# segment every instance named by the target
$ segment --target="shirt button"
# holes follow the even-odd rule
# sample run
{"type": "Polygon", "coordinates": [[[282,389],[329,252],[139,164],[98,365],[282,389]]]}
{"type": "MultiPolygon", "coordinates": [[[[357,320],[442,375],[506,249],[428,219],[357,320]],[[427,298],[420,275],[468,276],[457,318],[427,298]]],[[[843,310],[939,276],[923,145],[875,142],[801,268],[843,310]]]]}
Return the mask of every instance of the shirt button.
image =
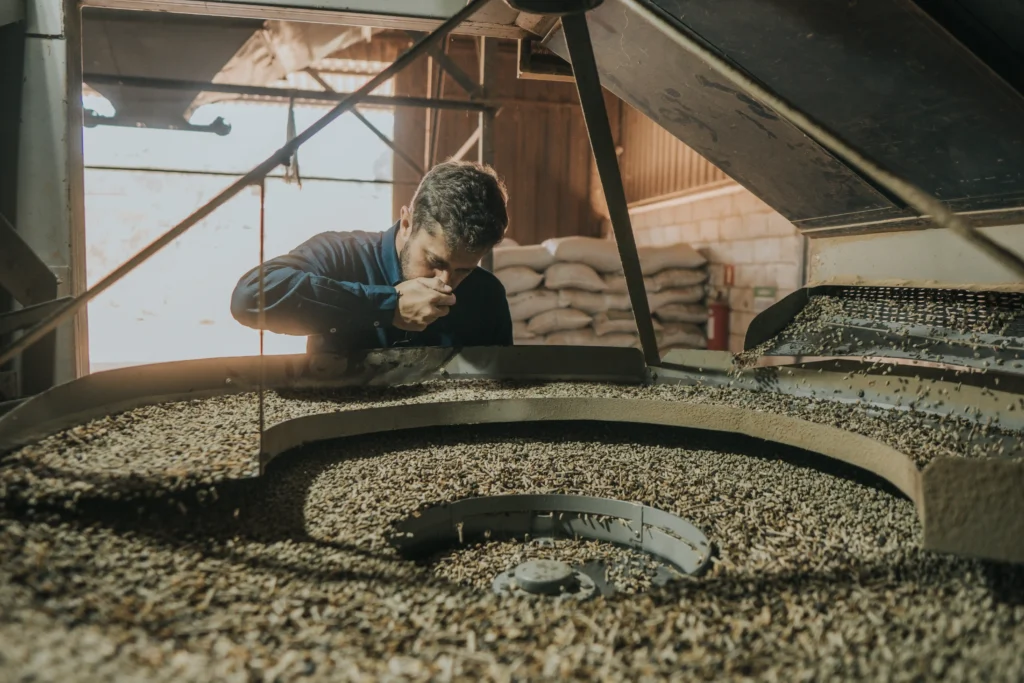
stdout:
{"type": "Polygon", "coordinates": [[[337,328],[331,328],[330,331],[330,333],[335,334],[337,330],[335,329],[337,328]]]}
{"type": "Polygon", "coordinates": [[[373,326],[379,328],[380,324],[380,322],[378,321],[374,321],[373,326]]]}

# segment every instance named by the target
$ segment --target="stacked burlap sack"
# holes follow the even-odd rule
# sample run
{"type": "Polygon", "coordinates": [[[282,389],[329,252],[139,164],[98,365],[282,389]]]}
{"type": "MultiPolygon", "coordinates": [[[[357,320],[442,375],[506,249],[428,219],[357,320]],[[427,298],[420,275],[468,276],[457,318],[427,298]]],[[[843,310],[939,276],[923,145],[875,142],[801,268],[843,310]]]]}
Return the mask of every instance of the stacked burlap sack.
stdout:
{"type": "MultiPolygon", "coordinates": [[[[505,287],[514,326],[515,344],[520,345],[537,344],[639,347],[639,340],[616,244],[610,240],[582,237],[549,239],[540,245],[503,245],[494,249],[494,266],[496,274],[505,287]]],[[[665,246],[637,248],[660,349],[664,352],[676,348],[706,348],[706,338],[703,326],[708,317],[706,305],[706,259],[685,243],[665,246]]]]}

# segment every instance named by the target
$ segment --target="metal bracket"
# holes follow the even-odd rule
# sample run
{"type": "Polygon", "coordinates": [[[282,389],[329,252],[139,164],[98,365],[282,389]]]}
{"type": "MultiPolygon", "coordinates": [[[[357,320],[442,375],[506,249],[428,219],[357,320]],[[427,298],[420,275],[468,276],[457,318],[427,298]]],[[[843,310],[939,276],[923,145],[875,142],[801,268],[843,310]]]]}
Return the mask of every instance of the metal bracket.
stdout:
{"type": "Polygon", "coordinates": [[[222,137],[229,134],[232,128],[222,117],[217,117],[211,124],[199,125],[192,124],[182,119],[164,119],[150,120],[112,116],[105,116],[97,115],[93,110],[85,110],[83,123],[86,128],[94,128],[100,126],[107,126],[137,128],[146,128],[192,132],[212,133],[222,137]]]}
{"type": "Polygon", "coordinates": [[[534,48],[540,41],[530,38],[518,40],[517,51],[517,78],[525,80],[534,80],[568,82],[576,82],[571,64],[552,52],[548,51],[538,51],[534,48]]]}

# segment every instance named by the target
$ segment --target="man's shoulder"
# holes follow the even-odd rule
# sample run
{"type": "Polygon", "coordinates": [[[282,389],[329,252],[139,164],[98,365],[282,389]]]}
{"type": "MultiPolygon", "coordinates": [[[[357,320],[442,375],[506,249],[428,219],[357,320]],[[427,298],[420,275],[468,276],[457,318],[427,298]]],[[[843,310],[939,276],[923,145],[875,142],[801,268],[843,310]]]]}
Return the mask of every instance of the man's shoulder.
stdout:
{"type": "Polygon", "coordinates": [[[493,299],[499,299],[506,302],[506,292],[504,287],[495,274],[481,267],[477,267],[473,271],[462,283],[469,286],[466,288],[473,292],[475,297],[488,300],[493,299]]]}
{"type": "Polygon", "coordinates": [[[383,238],[384,232],[351,231],[326,231],[313,236],[294,249],[292,253],[318,259],[325,258],[333,259],[345,258],[349,255],[359,254],[361,258],[378,250],[383,238]]]}
{"type": "Polygon", "coordinates": [[[357,230],[353,231],[329,231],[320,233],[314,236],[311,240],[356,246],[364,245],[368,246],[372,246],[380,243],[386,231],[375,232],[357,230]]]}

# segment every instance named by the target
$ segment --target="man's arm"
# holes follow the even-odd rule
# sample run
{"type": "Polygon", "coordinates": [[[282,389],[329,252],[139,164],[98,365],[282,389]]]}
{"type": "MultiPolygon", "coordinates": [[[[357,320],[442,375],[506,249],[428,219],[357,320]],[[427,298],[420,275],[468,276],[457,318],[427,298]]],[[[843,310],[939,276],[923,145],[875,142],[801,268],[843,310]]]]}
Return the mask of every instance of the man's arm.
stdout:
{"type": "MultiPolygon", "coordinates": [[[[325,233],[312,238],[287,255],[268,260],[264,265],[264,293],[265,329],[272,332],[294,335],[326,334],[341,325],[350,330],[390,324],[393,320],[399,295],[393,286],[367,285],[356,281],[362,274],[363,266],[344,237],[336,233],[325,233]]],[[[231,313],[239,323],[253,328],[259,328],[259,306],[260,270],[258,266],[240,278],[231,298],[231,313]]]]}

